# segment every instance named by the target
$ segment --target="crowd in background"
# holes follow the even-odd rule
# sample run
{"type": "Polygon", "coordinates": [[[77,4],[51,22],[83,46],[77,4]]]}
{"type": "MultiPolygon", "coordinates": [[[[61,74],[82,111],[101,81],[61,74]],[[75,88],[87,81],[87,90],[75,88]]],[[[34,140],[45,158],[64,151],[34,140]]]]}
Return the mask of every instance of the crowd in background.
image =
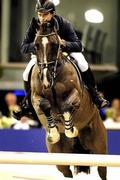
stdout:
{"type": "Polygon", "coordinates": [[[104,125],[108,128],[112,128],[116,127],[115,128],[119,125],[120,128],[120,99],[118,98],[114,98],[111,103],[110,107],[106,108],[102,110],[102,113],[104,117],[103,119],[104,121],[104,125]]]}
{"type": "Polygon", "coordinates": [[[20,106],[19,106],[17,101],[17,97],[14,93],[10,92],[8,92],[5,96],[4,101],[5,99],[6,106],[6,110],[0,111],[0,129],[5,128],[21,129],[29,129],[33,127],[37,127],[38,125],[38,123],[36,121],[25,116],[22,117],[19,121],[14,118],[13,117],[13,111],[15,111],[19,110],[20,106]]]}
{"type": "MultiPolygon", "coordinates": [[[[13,119],[12,112],[17,110],[21,107],[18,104],[17,100],[17,96],[12,92],[8,92],[5,96],[5,98],[4,99],[7,106],[6,107],[7,111],[6,109],[5,113],[1,111],[0,112],[0,129],[6,128],[21,129],[29,129],[34,127],[35,128],[39,127],[38,122],[25,116],[22,117],[19,121],[14,118],[13,119]]],[[[102,119],[106,127],[113,127],[119,124],[120,127],[120,99],[118,98],[114,98],[111,103],[109,107],[101,109],[100,112],[102,119]]]]}

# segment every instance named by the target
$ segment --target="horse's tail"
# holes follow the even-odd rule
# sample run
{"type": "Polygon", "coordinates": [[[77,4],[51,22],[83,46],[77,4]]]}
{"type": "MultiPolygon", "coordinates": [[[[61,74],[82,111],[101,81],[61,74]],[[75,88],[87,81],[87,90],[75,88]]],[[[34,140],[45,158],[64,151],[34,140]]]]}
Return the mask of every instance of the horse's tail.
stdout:
{"type": "MultiPolygon", "coordinates": [[[[75,137],[74,140],[73,153],[84,154],[88,154],[91,152],[88,150],[84,149],[84,147],[82,146],[78,137],[75,137]]],[[[74,166],[74,170],[75,174],[77,174],[81,172],[84,172],[88,174],[90,173],[90,167],[88,166],[74,166]]]]}

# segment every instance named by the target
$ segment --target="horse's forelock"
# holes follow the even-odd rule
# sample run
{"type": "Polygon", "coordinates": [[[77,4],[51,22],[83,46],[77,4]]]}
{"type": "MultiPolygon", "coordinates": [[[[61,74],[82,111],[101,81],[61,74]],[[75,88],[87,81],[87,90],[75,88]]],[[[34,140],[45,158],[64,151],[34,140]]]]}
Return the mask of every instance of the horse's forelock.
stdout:
{"type": "Polygon", "coordinates": [[[48,37],[50,43],[57,44],[59,43],[57,38],[56,35],[52,35],[48,37]]]}

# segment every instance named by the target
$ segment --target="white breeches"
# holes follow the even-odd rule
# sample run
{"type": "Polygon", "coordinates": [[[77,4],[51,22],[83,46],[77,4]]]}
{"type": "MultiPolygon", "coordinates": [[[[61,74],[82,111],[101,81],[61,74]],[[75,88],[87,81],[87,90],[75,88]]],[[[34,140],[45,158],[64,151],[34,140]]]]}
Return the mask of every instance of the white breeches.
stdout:
{"type": "Polygon", "coordinates": [[[24,71],[23,74],[23,79],[24,81],[28,81],[29,74],[31,69],[33,66],[34,65],[37,63],[37,59],[35,55],[31,55],[31,58],[28,64],[27,65],[27,66],[24,71]]]}
{"type": "MultiPolygon", "coordinates": [[[[82,53],[78,52],[74,52],[69,55],[74,58],[76,60],[81,71],[84,72],[88,69],[89,66],[87,62],[82,53]]],[[[23,79],[24,81],[28,81],[28,79],[29,73],[34,64],[38,63],[37,62],[37,59],[35,55],[31,55],[31,59],[28,64],[24,72],[23,73],[23,79]]]]}
{"type": "Polygon", "coordinates": [[[72,52],[74,53],[70,53],[70,56],[74,58],[76,60],[81,71],[82,72],[83,72],[87,71],[89,66],[88,63],[82,53],[78,52],[72,52]]]}

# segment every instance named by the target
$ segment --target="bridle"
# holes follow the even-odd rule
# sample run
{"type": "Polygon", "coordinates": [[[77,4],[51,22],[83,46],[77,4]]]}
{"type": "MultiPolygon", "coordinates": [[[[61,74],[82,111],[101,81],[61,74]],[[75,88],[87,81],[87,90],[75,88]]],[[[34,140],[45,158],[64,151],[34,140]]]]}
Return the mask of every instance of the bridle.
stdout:
{"type": "Polygon", "coordinates": [[[57,68],[58,64],[59,56],[61,52],[61,48],[60,41],[57,31],[57,30],[54,26],[54,31],[50,33],[46,34],[39,34],[39,31],[36,35],[36,37],[40,37],[41,38],[46,37],[55,36],[58,43],[58,48],[56,58],[54,61],[46,62],[40,62],[38,61],[37,63],[40,70],[41,73],[41,69],[42,70],[46,68],[47,70],[50,65],[53,66],[53,70],[51,74],[51,86],[53,86],[55,78],[56,78],[57,72],[57,68]]]}

